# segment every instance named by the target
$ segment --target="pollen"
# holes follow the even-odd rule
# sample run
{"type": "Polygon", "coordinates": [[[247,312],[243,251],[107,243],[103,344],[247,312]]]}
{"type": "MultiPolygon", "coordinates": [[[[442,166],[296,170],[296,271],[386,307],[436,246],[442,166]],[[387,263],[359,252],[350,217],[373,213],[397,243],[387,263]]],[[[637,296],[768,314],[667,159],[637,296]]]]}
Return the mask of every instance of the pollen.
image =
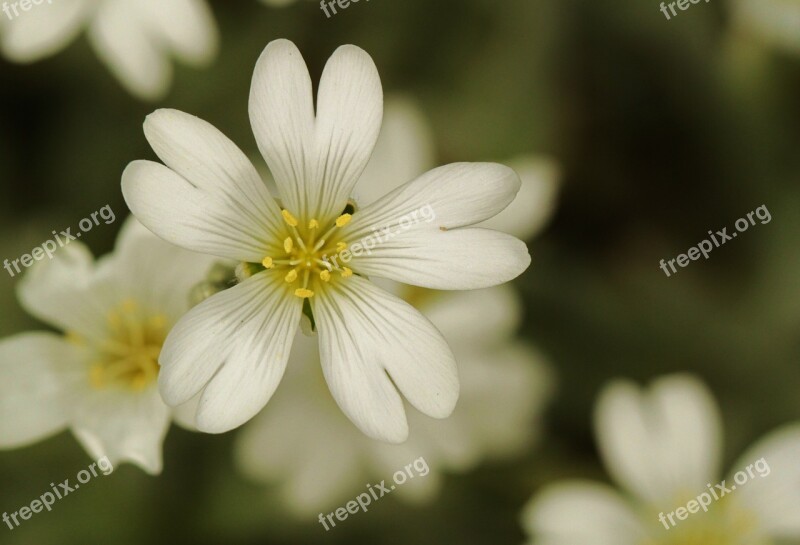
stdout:
{"type": "Polygon", "coordinates": [[[284,249],[287,254],[292,252],[293,247],[294,245],[292,237],[288,237],[284,240],[283,245],[284,249]]]}
{"type": "Polygon", "coordinates": [[[340,228],[345,226],[350,222],[352,218],[352,214],[343,214],[337,218],[335,222],[336,226],[340,228]]]}
{"type": "Polygon", "coordinates": [[[344,251],[348,248],[348,246],[346,242],[338,242],[336,248],[337,253],[340,253],[344,251]]]}
{"type": "Polygon", "coordinates": [[[275,267],[274,266],[273,258],[269,257],[265,257],[262,261],[262,265],[267,269],[271,269],[275,267]]]}
{"type": "Polygon", "coordinates": [[[322,270],[319,275],[321,280],[325,282],[329,282],[331,278],[331,273],[327,270],[322,270]]]}
{"type": "Polygon", "coordinates": [[[305,288],[299,288],[295,290],[294,294],[298,297],[305,299],[306,299],[310,298],[314,296],[314,292],[312,290],[305,288]]]}
{"type": "Polygon", "coordinates": [[[351,277],[353,274],[353,270],[347,267],[344,267],[341,274],[342,277],[345,278],[351,277]]]}
{"type": "Polygon", "coordinates": [[[287,210],[283,209],[281,214],[285,222],[291,227],[297,227],[299,223],[297,219],[287,210]]]}
{"type": "Polygon", "coordinates": [[[317,229],[321,226],[320,225],[317,219],[311,219],[308,224],[308,229],[317,229]]]}
{"type": "Polygon", "coordinates": [[[296,269],[292,269],[289,273],[287,273],[285,277],[285,281],[288,283],[292,283],[297,280],[298,274],[296,269]]]}

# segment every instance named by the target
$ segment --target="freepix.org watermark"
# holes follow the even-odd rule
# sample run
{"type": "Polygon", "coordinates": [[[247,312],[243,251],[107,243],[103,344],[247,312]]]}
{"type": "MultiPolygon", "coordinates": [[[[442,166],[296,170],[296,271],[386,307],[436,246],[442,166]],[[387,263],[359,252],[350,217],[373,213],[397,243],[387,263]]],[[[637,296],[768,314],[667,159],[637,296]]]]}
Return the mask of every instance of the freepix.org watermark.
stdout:
{"type": "Polygon", "coordinates": [[[728,487],[725,480],[715,485],[707,484],[708,492],[703,492],[686,504],[667,514],[660,512],[658,519],[664,526],[668,530],[676,526],[679,521],[686,520],[690,514],[698,513],[701,509],[707,513],[711,504],[736,490],[738,486],[744,486],[757,475],[762,478],[769,476],[771,472],[770,467],[765,458],[761,458],[743,470],[737,472],[734,476],[735,484],[728,487]]]}
{"type": "Polygon", "coordinates": [[[715,232],[708,231],[711,240],[706,239],[700,242],[697,246],[689,248],[687,252],[667,261],[663,259],[660,262],[660,267],[668,278],[677,271],[675,263],[682,268],[686,267],[691,261],[698,260],[701,255],[706,259],[708,259],[710,252],[736,237],[740,233],[745,232],[749,227],[757,225],[754,217],[758,219],[762,225],[769,223],[772,218],[765,204],[746,214],[746,217],[739,218],[734,224],[736,231],[729,234],[727,227],[715,232]]]}
{"type": "Polygon", "coordinates": [[[30,267],[36,261],[40,261],[46,257],[51,260],[56,250],[81,237],[82,233],[86,233],[96,226],[100,224],[98,217],[107,225],[115,221],[115,215],[109,204],[99,210],[93,213],[88,217],[81,220],[78,225],[80,231],[72,235],[71,228],[67,228],[59,233],[52,231],[54,238],[46,241],[41,245],[33,249],[29,254],[25,254],[15,260],[4,259],[3,266],[12,278],[21,272],[20,263],[24,269],[30,267]]]}
{"type": "Polygon", "coordinates": [[[347,502],[344,507],[340,507],[326,515],[319,513],[319,522],[327,531],[336,526],[335,518],[342,522],[350,515],[354,515],[361,511],[366,512],[369,505],[374,501],[378,500],[416,476],[424,477],[430,472],[429,467],[424,458],[420,457],[400,470],[396,471],[393,476],[394,483],[387,487],[385,479],[381,481],[379,485],[374,486],[367,484],[367,491],[359,495],[353,500],[347,502]],[[412,472],[412,468],[416,473],[412,472]]]}
{"type": "MultiPolygon", "coordinates": [[[[358,3],[360,0],[321,0],[320,4],[320,8],[325,14],[327,18],[331,18],[331,11],[333,15],[337,15],[337,6],[342,10],[347,8],[353,3],[358,3]]],[[[371,0],[365,0],[368,2],[371,0]]]]}
{"type": "Polygon", "coordinates": [[[12,530],[20,526],[21,522],[29,520],[33,515],[42,512],[45,508],[49,513],[57,500],[61,499],[80,488],[80,485],[90,482],[92,478],[101,474],[105,477],[115,470],[108,457],[104,456],[91,465],[86,469],[80,471],[76,476],[78,483],[71,485],[69,478],[58,484],[50,483],[51,491],[47,491],[28,505],[24,506],[10,514],[5,511],[2,515],[3,522],[12,530]]]}
{"type": "MultiPolygon", "coordinates": [[[[666,2],[661,2],[660,9],[668,21],[673,17],[677,16],[676,4],[679,10],[685,11],[691,7],[691,5],[700,3],[702,0],[676,0],[678,1],[666,2]],[[670,16],[669,12],[670,10],[673,16],[670,16]]],[[[704,0],[705,4],[711,0],[704,0]]]]}
{"type": "Polygon", "coordinates": [[[42,3],[52,4],[53,0],[20,0],[12,2],[3,2],[2,6],[2,10],[8,18],[10,20],[12,20],[20,15],[18,8],[24,12],[30,11],[35,6],[41,5],[42,3]]]}
{"type": "Polygon", "coordinates": [[[358,242],[332,256],[324,255],[321,260],[328,266],[329,270],[338,270],[347,269],[339,263],[348,264],[353,257],[359,257],[365,253],[371,255],[371,251],[379,244],[385,243],[401,233],[422,221],[429,223],[436,219],[436,215],[431,205],[429,204],[404,215],[390,225],[371,228],[372,233],[364,237],[358,242]]]}

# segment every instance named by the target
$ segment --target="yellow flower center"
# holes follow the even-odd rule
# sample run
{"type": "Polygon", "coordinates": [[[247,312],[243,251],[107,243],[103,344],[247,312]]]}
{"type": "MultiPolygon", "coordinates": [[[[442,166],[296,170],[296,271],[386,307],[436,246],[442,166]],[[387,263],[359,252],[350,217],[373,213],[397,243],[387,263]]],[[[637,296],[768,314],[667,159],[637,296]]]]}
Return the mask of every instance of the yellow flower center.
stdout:
{"type": "Polygon", "coordinates": [[[346,213],[341,215],[324,228],[318,219],[313,218],[302,224],[289,210],[282,210],[282,216],[288,228],[286,235],[282,242],[282,254],[279,250],[276,255],[265,256],[261,264],[264,268],[278,270],[283,273],[285,282],[289,284],[295,296],[305,299],[313,297],[320,284],[331,282],[335,277],[346,278],[353,275],[353,271],[344,265],[343,253],[347,251],[349,245],[342,238],[340,229],[347,225],[352,219],[351,214],[346,213]]]}
{"type": "Polygon", "coordinates": [[[73,333],[67,333],[67,339],[71,342],[84,346],[92,350],[95,358],[89,369],[89,382],[94,389],[101,389],[111,387],[121,387],[141,392],[157,380],[159,369],[158,358],[168,330],[167,318],[161,314],[150,315],[142,311],[138,303],[133,300],[126,300],[118,307],[110,311],[107,316],[108,333],[106,339],[96,340],[85,339],[73,333]]]}

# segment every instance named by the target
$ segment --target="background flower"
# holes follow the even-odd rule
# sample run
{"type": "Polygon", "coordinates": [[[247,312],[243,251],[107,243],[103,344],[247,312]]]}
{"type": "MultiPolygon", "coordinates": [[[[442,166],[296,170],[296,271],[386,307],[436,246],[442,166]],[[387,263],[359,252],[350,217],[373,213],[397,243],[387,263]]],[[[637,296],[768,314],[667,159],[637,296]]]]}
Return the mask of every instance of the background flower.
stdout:
{"type": "Polygon", "coordinates": [[[796,462],[800,449],[800,425],[793,424],[771,433],[749,449],[732,468],[724,482],[719,476],[722,432],[716,405],[706,387],[694,377],[677,375],[659,379],[645,392],[627,382],[612,383],[601,393],[595,414],[597,439],[604,462],[614,480],[630,494],[630,501],[608,486],[578,481],[555,484],[544,488],[526,507],[522,519],[535,544],[563,544],[591,542],[601,544],[639,544],[710,543],[728,545],[773,543],[773,539],[797,539],[800,535],[800,492],[792,485],[800,476],[800,468],[796,462]],[[677,508],[686,508],[690,501],[696,501],[688,515],[676,515],[677,508]],[[708,493],[704,509],[699,506],[697,497],[708,493]]]}
{"type": "MultiPolygon", "coordinates": [[[[189,290],[204,277],[212,262],[208,257],[172,248],[132,219],[124,225],[114,253],[94,263],[88,249],[77,240],[57,249],[51,260],[39,261],[22,279],[19,290],[20,301],[30,313],[60,330],[63,335],[42,332],[18,334],[0,341],[0,410],[5,416],[0,427],[0,448],[23,447],[69,428],[94,460],[107,456],[113,466],[124,460],[135,463],[151,474],[162,470],[161,448],[173,411],[162,402],[157,390],[158,354],[169,327],[189,309],[189,290]]],[[[191,427],[192,415],[178,410],[175,417],[191,427]]]]}
{"type": "Polygon", "coordinates": [[[778,47],[795,54],[800,52],[800,3],[795,0],[731,0],[734,24],[738,31],[746,34],[749,38],[764,44],[778,47]]]}
{"type": "Polygon", "coordinates": [[[28,3],[28,10],[23,9],[19,2],[5,3],[4,16],[0,17],[0,42],[3,54],[12,61],[23,63],[35,62],[66,47],[85,27],[91,44],[100,58],[131,93],[142,99],[155,100],[167,93],[172,77],[171,57],[195,66],[207,64],[217,52],[217,31],[212,14],[205,0],[56,0],[36,4],[28,3]]]}

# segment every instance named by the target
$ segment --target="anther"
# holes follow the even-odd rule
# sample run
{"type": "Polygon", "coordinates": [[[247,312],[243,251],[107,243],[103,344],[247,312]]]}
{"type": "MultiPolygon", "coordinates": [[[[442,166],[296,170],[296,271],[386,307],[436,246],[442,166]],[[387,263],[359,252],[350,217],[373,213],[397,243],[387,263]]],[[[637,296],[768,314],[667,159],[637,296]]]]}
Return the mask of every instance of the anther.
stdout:
{"type": "Polygon", "coordinates": [[[293,248],[293,241],[291,237],[287,237],[284,241],[284,249],[287,254],[291,252],[293,248]]]}
{"type": "Polygon", "coordinates": [[[312,290],[305,288],[299,288],[294,291],[296,296],[305,299],[310,298],[314,296],[314,292],[312,290]]]}
{"type": "Polygon", "coordinates": [[[344,267],[342,272],[341,275],[343,278],[347,278],[353,275],[353,270],[347,267],[344,267]]]}
{"type": "Polygon", "coordinates": [[[349,214],[343,214],[337,218],[335,222],[336,226],[341,228],[348,224],[351,220],[353,215],[349,214]]]}
{"type": "Polygon", "coordinates": [[[262,265],[267,269],[271,269],[275,267],[273,260],[273,258],[269,257],[265,257],[262,261],[262,265]]]}
{"type": "Polygon", "coordinates": [[[297,219],[287,210],[283,209],[281,213],[283,218],[288,225],[292,227],[296,227],[299,223],[297,219]]]}
{"type": "Polygon", "coordinates": [[[285,280],[288,284],[293,282],[297,279],[298,275],[297,271],[295,268],[285,275],[285,280]]]}
{"type": "Polygon", "coordinates": [[[324,270],[320,272],[320,279],[325,282],[329,282],[331,278],[331,274],[329,270],[324,270]]]}

